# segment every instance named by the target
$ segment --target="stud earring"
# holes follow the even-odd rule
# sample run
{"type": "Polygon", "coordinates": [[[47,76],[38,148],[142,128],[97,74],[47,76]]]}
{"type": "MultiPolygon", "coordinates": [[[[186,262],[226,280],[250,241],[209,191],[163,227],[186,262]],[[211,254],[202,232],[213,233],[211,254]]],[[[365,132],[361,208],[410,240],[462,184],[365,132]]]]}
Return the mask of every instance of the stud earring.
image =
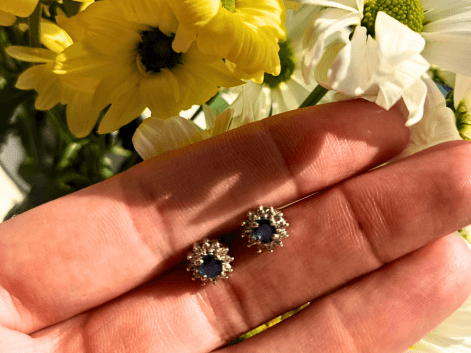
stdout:
{"type": "Polygon", "coordinates": [[[193,271],[193,276],[192,280],[201,279],[203,285],[210,281],[217,285],[217,278],[228,278],[227,274],[233,271],[232,267],[229,263],[235,259],[227,255],[229,250],[227,246],[222,245],[218,240],[211,240],[205,239],[201,242],[193,244],[193,251],[187,254],[187,259],[190,261],[186,271],[193,271]]]}
{"type": "Polygon", "coordinates": [[[248,247],[255,245],[257,245],[257,252],[261,253],[263,248],[266,248],[269,252],[273,252],[273,246],[283,246],[282,238],[285,238],[289,236],[285,229],[289,225],[283,217],[282,213],[272,207],[267,207],[259,206],[258,208],[248,213],[247,217],[242,224],[245,228],[242,237],[248,237],[248,247]]]}

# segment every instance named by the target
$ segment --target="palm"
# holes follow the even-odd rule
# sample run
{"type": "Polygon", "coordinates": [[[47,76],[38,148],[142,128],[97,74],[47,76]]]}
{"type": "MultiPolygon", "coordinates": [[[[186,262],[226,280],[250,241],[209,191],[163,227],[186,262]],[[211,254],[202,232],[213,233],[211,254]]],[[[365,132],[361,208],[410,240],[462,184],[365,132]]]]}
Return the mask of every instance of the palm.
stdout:
{"type": "Polygon", "coordinates": [[[1,225],[0,278],[3,290],[0,301],[2,331],[0,352],[88,352],[291,352],[399,352],[406,349],[458,307],[470,295],[470,252],[455,235],[442,237],[471,222],[471,184],[468,179],[469,146],[465,143],[449,143],[375,171],[359,174],[398,154],[407,141],[407,131],[397,113],[380,111],[373,104],[357,101],[316,107],[267,119],[204,142],[146,162],[113,179],[38,208],[1,225]],[[191,281],[182,261],[193,241],[237,231],[246,211],[261,204],[278,207],[318,191],[323,191],[282,210],[290,225],[286,246],[270,254],[255,254],[238,238],[232,248],[234,273],[218,284],[202,287],[191,281]],[[312,304],[302,312],[258,336],[234,346],[222,348],[236,336],[308,301],[312,304]]]}

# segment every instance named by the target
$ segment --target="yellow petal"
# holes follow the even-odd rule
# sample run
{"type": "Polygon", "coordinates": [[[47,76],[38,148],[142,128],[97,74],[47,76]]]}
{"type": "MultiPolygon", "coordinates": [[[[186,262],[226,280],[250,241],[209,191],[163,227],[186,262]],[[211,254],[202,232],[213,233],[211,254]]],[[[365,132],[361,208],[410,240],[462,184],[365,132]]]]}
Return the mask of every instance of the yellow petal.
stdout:
{"type": "Polygon", "coordinates": [[[3,11],[0,10],[0,26],[9,26],[13,25],[16,21],[16,16],[10,13],[3,11]]]}
{"type": "Polygon", "coordinates": [[[186,98],[186,95],[191,95],[193,90],[190,86],[183,86],[178,76],[174,76],[174,78],[169,78],[174,74],[162,71],[161,74],[151,79],[143,80],[140,85],[140,91],[144,101],[148,104],[153,116],[159,118],[166,119],[173,115],[177,115],[180,111],[188,108],[182,100],[186,98]],[[184,90],[184,96],[177,101],[177,95],[174,94],[173,79],[177,82],[177,86],[188,88],[184,90]]]}
{"type": "Polygon", "coordinates": [[[74,91],[74,93],[67,105],[66,116],[67,114],[67,123],[70,130],[77,137],[81,138],[89,135],[99,118],[100,110],[93,109],[92,104],[93,94],[78,91],[74,91]]]}
{"type": "Polygon", "coordinates": [[[173,11],[177,19],[180,24],[189,27],[203,27],[216,15],[221,7],[221,0],[166,0],[166,1],[173,11]]]}
{"type": "Polygon", "coordinates": [[[221,3],[220,0],[166,0],[168,4],[172,9],[179,23],[175,39],[172,45],[173,50],[177,52],[185,52],[196,38],[197,33],[199,29],[207,24],[217,13],[221,7],[221,3]]]}
{"type": "Polygon", "coordinates": [[[35,108],[38,110],[49,110],[61,101],[61,84],[58,78],[52,71],[52,63],[40,65],[34,66],[24,71],[19,77],[15,86],[20,89],[27,90],[34,89],[39,93],[35,103],[35,108]]]}
{"type": "Polygon", "coordinates": [[[42,44],[48,48],[56,53],[60,53],[68,47],[73,44],[72,38],[68,34],[68,33],[54,23],[45,19],[41,19],[41,40],[42,44]]]}
{"type": "Polygon", "coordinates": [[[89,46],[85,45],[83,42],[79,42],[72,45],[59,54],[56,58],[53,69],[56,74],[77,74],[88,75],[99,74],[106,62],[106,56],[98,53],[89,46]]]}
{"type": "Polygon", "coordinates": [[[215,57],[209,57],[203,54],[194,46],[192,46],[185,55],[185,69],[192,72],[195,75],[204,76],[204,80],[210,82],[214,85],[221,87],[232,87],[244,84],[244,82],[235,77],[227,65],[222,60],[215,57]]]}
{"type": "Polygon", "coordinates": [[[135,94],[137,88],[131,88],[131,90],[117,101],[113,103],[103,118],[100,124],[97,132],[100,134],[104,134],[112,132],[127,124],[138,117],[143,112],[146,107],[141,101],[139,96],[135,94]]]}
{"type": "Polygon", "coordinates": [[[30,16],[36,7],[38,0],[7,0],[2,2],[0,5],[0,10],[7,12],[20,17],[26,17],[30,16]]]}
{"type": "Polygon", "coordinates": [[[24,90],[28,90],[33,89],[37,86],[38,78],[39,77],[43,74],[43,70],[42,66],[46,66],[44,65],[38,65],[27,69],[19,76],[17,81],[15,85],[16,88],[24,90]]]}
{"type": "Polygon", "coordinates": [[[203,140],[210,136],[200,131],[194,123],[184,118],[177,116],[166,119],[160,119],[152,117],[145,120],[137,129],[132,139],[135,149],[143,159],[147,159],[168,151],[186,146],[203,140]]]}
{"type": "Polygon", "coordinates": [[[198,32],[197,43],[202,52],[209,55],[216,55],[227,59],[236,64],[236,66],[248,74],[256,75],[260,70],[277,76],[281,67],[278,52],[279,50],[278,41],[281,37],[275,35],[279,30],[265,26],[255,27],[252,22],[260,23],[251,14],[241,13],[231,13],[224,9],[222,9],[207,26],[198,32]]]}
{"type": "Polygon", "coordinates": [[[107,105],[111,103],[127,92],[128,92],[130,87],[137,87],[139,76],[134,74],[129,67],[123,67],[121,68],[117,67],[111,72],[114,74],[105,76],[97,87],[94,95],[93,104],[96,109],[104,109],[107,105]]]}
{"type": "Polygon", "coordinates": [[[169,35],[176,32],[178,26],[178,22],[172,10],[165,1],[147,0],[132,1],[126,0],[110,0],[110,4],[112,4],[114,8],[118,9],[118,12],[129,22],[144,24],[153,27],[158,27],[165,34],[169,35]]]}
{"type": "Polygon", "coordinates": [[[40,48],[34,48],[19,46],[10,46],[5,49],[6,53],[16,59],[27,62],[42,63],[53,62],[56,57],[56,53],[46,49],[40,48]]]}

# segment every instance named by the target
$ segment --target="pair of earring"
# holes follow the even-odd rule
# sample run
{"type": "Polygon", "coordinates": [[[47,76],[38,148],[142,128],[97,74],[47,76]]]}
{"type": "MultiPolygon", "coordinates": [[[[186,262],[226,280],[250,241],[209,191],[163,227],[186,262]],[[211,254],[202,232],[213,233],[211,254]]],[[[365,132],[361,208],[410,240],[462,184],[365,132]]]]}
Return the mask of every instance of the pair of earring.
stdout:
{"type": "MultiPolygon", "coordinates": [[[[247,217],[242,224],[244,228],[242,236],[248,239],[248,247],[256,245],[259,253],[265,248],[271,253],[274,246],[283,246],[282,239],[289,236],[285,228],[289,225],[283,217],[283,214],[278,210],[271,207],[266,207],[260,206],[253,211],[247,213],[247,217]]],[[[216,285],[218,278],[228,278],[228,273],[233,271],[232,267],[229,263],[235,259],[228,255],[229,248],[223,245],[217,240],[211,240],[205,239],[201,242],[198,242],[193,245],[193,251],[188,254],[187,259],[190,261],[186,271],[193,271],[193,280],[200,278],[203,286],[211,280],[216,285]]]]}

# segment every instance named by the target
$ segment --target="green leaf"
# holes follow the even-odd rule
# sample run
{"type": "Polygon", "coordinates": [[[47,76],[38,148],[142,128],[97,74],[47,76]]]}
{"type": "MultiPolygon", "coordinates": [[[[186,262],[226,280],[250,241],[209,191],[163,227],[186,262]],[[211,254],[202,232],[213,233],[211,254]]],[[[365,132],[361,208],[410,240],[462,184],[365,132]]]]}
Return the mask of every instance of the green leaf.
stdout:
{"type": "Polygon", "coordinates": [[[15,88],[11,85],[6,84],[0,91],[0,146],[6,142],[8,134],[13,131],[12,119],[18,106],[34,96],[35,92],[33,91],[22,91],[15,88]]]}
{"type": "Polygon", "coordinates": [[[70,166],[74,161],[74,160],[82,147],[89,143],[89,140],[85,139],[76,142],[72,142],[68,144],[60,160],[57,165],[57,170],[62,170],[70,166]]]}
{"type": "Polygon", "coordinates": [[[111,148],[110,152],[115,155],[124,157],[128,158],[132,155],[132,151],[126,149],[120,146],[116,145],[115,145],[111,148]]]}

